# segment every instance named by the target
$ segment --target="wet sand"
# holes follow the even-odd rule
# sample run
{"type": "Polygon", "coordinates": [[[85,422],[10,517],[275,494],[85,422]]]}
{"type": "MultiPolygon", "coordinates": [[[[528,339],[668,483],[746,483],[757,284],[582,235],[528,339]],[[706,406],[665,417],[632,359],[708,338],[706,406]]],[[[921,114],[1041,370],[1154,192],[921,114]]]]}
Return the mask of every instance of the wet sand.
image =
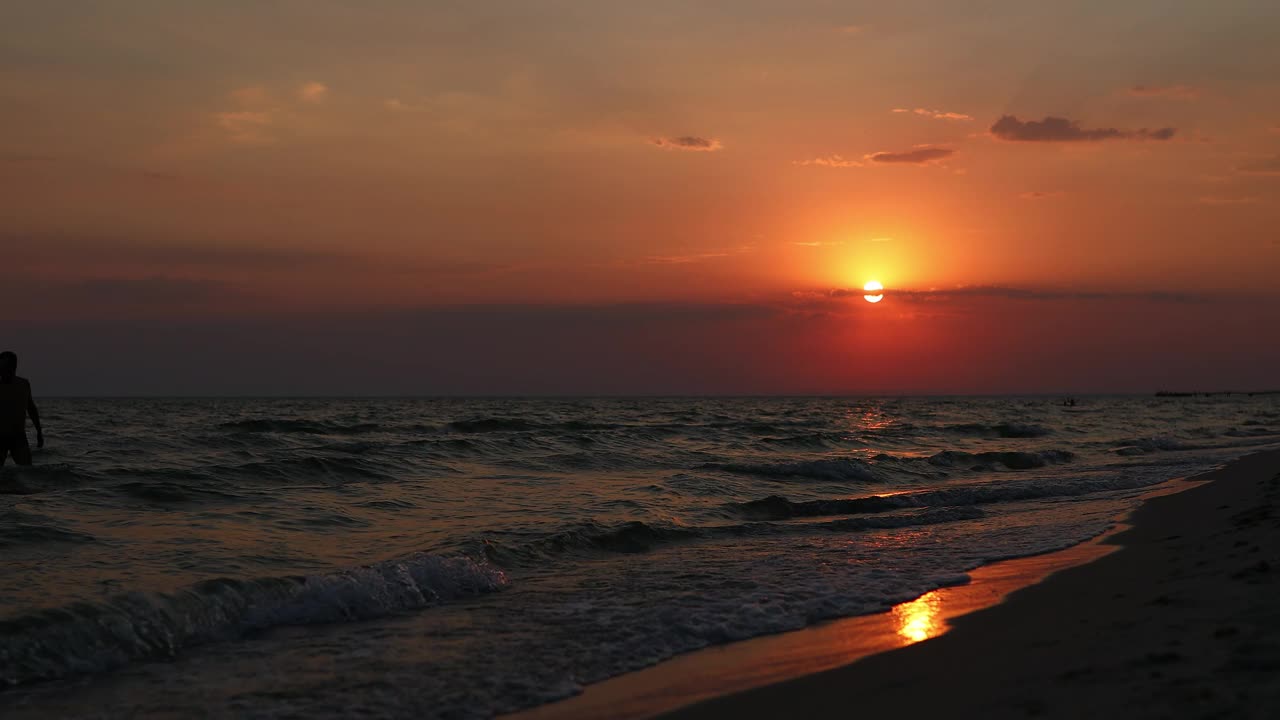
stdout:
{"type": "Polygon", "coordinates": [[[623,718],[667,717],[672,719],[882,716],[920,717],[951,713],[964,717],[1280,717],[1280,518],[1280,450],[1245,457],[1216,472],[1162,485],[1119,531],[1063,552],[1002,562],[973,571],[971,583],[937,591],[881,614],[847,619],[804,630],[701,651],[591,687],[578,697],[513,716],[528,720],[600,717],[623,718]]]}

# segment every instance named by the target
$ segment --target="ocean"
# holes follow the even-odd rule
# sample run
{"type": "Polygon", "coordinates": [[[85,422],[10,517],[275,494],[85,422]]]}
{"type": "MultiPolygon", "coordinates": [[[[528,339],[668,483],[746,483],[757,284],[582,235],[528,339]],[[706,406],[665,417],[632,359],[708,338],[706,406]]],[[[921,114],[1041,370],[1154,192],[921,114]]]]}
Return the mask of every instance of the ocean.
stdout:
{"type": "Polygon", "coordinates": [[[1259,448],[1280,446],[1280,396],[1081,397],[1073,408],[1054,398],[428,399],[51,399],[41,404],[49,446],[29,469],[4,468],[0,488],[0,716],[351,717],[484,718],[568,696],[586,685],[696,649],[889,608],[938,587],[965,581],[968,570],[993,561],[1062,549],[1102,533],[1153,484],[1197,473],[1259,448]]]}

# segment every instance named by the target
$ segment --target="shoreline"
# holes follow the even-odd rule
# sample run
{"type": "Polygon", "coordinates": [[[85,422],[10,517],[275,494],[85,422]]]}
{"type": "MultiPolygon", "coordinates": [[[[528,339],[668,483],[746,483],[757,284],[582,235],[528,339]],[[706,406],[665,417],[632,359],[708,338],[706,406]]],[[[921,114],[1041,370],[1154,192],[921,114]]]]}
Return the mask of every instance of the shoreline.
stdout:
{"type": "MultiPolygon", "coordinates": [[[[1247,491],[1255,488],[1238,477],[1265,475],[1264,486],[1280,469],[1280,450],[1256,452],[1191,478],[1170,478],[1142,495],[1139,505],[1105,533],[1063,550],[988,564],[971,571],[969,583],[941,588],[881,613],[839,619],[799,630],[703,649],[588,686],[574,697],[504,716],[513,720],[573,720],[606,716],[620,720],[660,717],[697,719],[727,716],[761,717],[841,715],[856,706],[860,713],[878,710],[902,714],[904,696],[921,705],[920,714],[957,711],[956,700],[974,696],[958,685],[955,697],[944,698],[937,685],[941,678],[954,682],[957,663],[969,669],[965,655],[984,656],[991,643],[987,635],[1001,636],[1002,615],[1057,617],[1074,612],[1073,587],[1062,588],[1063,578],[1072,583],[1108,585],[1091,570],[1103,563],[1133,565],[1134,543],[1147,547],[1160,528],[1187,523],[1185,505],[1196,508],[1204,492],[1215,489],[1236,503],[1247,502],[1247,491]]],[[[1024,688],[1027,695],[1009,716],[1025,716],[1038,702],[1034,688],[1024,688]]],[[[1017,646],[1021,631],[1005,630],[1003,640],[1017,646]]],[[[1019,648],[1011,646],[1007,661],[1016,669],[1019,648]]],[[[1011,709],[998,705],[971,708],[988,713],[1011,709]]],[[[992,677],[971,677],[976,685],[990,686],[992,677]]],[[[1167,649],[1148,653],[1161,659],[1172,657],[1167,649]]],[[[1095,619],[1108,620],[1106,608],[1095,611],[1095,619]]],[[[1052,633],[1040,642],[1056,645],[1052,633]]]]}

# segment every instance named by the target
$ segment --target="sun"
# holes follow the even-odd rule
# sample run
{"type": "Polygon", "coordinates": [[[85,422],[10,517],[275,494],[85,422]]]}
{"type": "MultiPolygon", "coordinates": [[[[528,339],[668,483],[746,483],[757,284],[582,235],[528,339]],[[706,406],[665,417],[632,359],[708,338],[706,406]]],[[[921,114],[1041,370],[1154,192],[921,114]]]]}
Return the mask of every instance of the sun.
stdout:
{"type": "Polygon", "coordinates": [[[883,286],[879,281],[871,280],[864,285],[864,290],[867,294],[864,295],[864,299],[870,303],[877,303],[884,299],[883,286]]]}

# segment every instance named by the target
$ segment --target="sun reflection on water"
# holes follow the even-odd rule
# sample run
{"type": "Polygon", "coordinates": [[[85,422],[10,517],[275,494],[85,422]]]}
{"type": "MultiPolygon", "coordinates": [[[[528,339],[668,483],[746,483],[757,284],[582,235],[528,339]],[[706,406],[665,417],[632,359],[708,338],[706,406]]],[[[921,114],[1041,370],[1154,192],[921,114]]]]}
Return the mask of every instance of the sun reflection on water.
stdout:
{"type": "Polygon", "coordinates": [[[913,601],[895,606],[891,612],[897,627],[897,633],[907,644],[923,641],[941,634],[944,628],[941,618],[941,597],[939,591],[932,591],[913,601]]]}

